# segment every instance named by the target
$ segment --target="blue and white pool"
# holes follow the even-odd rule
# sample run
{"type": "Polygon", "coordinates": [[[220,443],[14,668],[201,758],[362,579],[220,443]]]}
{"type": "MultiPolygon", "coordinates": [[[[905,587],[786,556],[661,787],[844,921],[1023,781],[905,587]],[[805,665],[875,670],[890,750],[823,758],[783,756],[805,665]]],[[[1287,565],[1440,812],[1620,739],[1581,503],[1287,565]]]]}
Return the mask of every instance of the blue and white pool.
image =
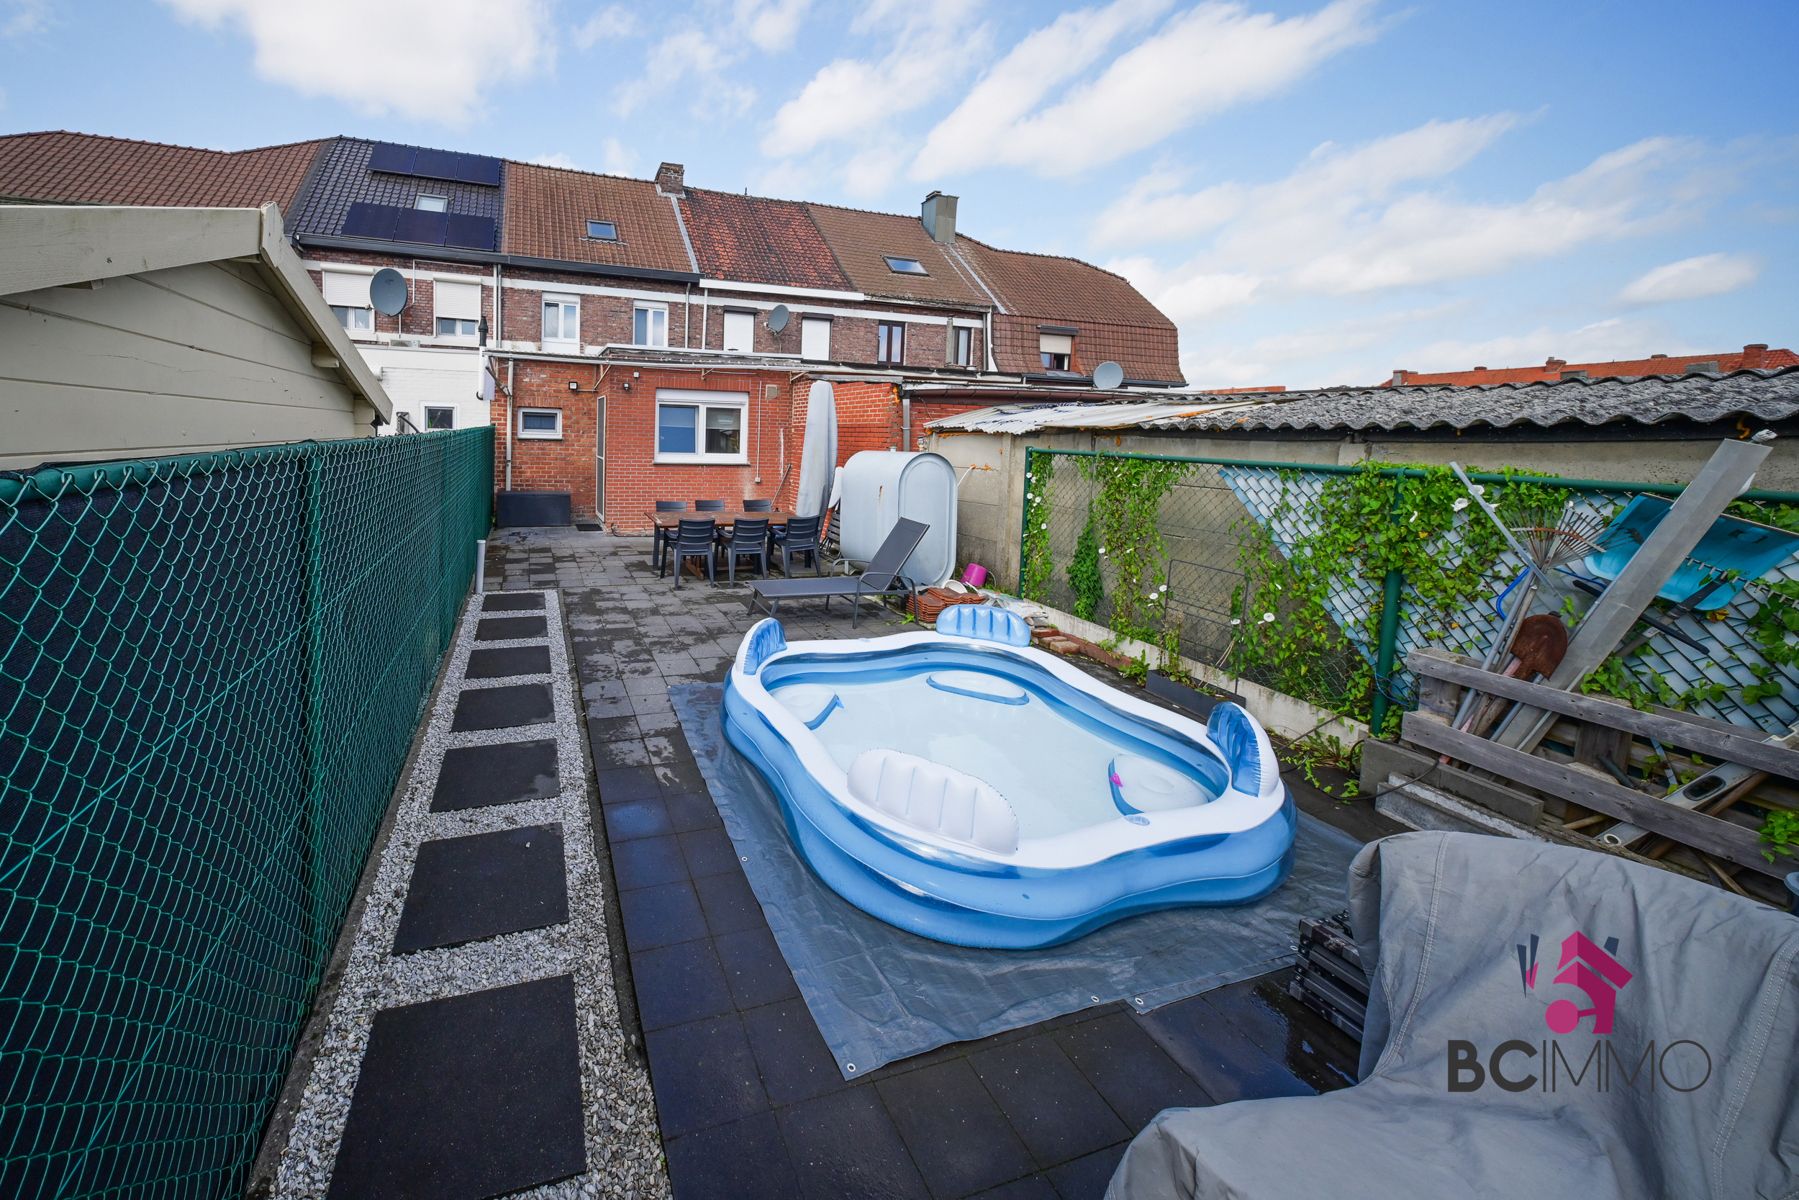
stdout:
{"type": "Polygon", "coordinates": [[[951,606],[935,631],[787,645],[779,622],[765,619],[746,635],[725,686],[725,733],[777,793],[795,847],[825,883],[865,912],[921,936],[968,946],[1024,948],[1057,944],[1134,913],[1176,905],[1246,903],[1277,887],[1291,867],[1296,816],[1265,732],[1241,707],[1221,703],[1206,726],[1147,704],[1029,645],[1028,631],[1014,615],[985,606],[951,606]]]}

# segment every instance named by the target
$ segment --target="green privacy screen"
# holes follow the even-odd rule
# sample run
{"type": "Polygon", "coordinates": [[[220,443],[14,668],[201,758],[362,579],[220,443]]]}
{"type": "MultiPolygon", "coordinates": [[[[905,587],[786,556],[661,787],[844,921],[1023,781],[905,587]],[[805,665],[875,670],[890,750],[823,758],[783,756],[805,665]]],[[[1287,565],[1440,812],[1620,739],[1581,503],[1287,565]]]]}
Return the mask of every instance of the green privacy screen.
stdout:
{"type": "Polygon", "coordinates": [[[226,1197],[238,1194],[458,615],[490,517],[493,432],[487,429],[277,447],[0,477],[0,1117],[0,1196],[226,1197]]]}

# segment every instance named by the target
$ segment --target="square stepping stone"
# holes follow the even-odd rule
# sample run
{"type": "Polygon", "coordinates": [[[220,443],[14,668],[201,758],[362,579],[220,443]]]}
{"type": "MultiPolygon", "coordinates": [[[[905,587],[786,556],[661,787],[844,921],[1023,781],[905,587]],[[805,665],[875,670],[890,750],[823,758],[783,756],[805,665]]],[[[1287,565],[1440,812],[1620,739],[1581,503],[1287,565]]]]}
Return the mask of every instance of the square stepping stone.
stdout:
{"type": "Polygon", "coordinates": [[[394,943],[395,954],[458,944],[562,923],[569,919],[562,825],[551,824],[427,841],[420,845],[394,943]]]}
{"type": "Polygon", "coordinates": [[[573,1176],[586,1169],[573,977],[566,975],[386,1010],[375,1016],[328,1193],[335,1200],[375,1196],[478,1200],[573,1176]]]}
{"type": "Polygon", "coordinates": [[[478,648],[471,651],[466,674],[466,678],[475,679],[498,678],[512,676],[548,674],[552,666],[548,645],[478,648]]]}
{"type": "Polygon", "coordinates": [[[550,689],[547,683],[532,683],[464,690],[459,694],[451,729],[458,732],[495,729],[543,723],[553,719],[553,703],[550,689]]]}
{"type": "Polygon", "coordinates": [[[547,633],[547,619],[543,614],[533,616],[485,617],[478,621],[476,631],[476,641],[492,641],[544,637],[547,633]]]}
{"type": "Polygon", "coordinates": [[[454,748],[445,753],[430,807],[431,811],[448,811],[550,798],[561,793],[557,744],[552,738],[494,745],[454,748]]]}
{"type": "Polygon", "coordinates": [[[542,611],[544,607],[544,595],[536,592],[523,592],[519,593],[488,593],[483,595],[481,609],[483,613],[529,611],[542,611]]]}

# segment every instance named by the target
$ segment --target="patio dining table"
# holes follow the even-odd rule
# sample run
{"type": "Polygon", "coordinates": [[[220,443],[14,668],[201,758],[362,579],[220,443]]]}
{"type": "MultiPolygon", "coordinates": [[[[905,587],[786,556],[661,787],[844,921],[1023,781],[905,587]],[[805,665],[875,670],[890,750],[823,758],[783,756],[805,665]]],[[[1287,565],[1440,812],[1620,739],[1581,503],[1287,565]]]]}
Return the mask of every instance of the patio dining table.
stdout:
{"type": "MultiPolygon", "coordinates": [[[[644,514],[651,519],[658,532],[667,532],[672,536],[682,519],[712,519],[721,532],[728,529],[737,521],[744,519],[767,519],[771,529],[784,526],[797,515],[788,510],[751,511],[726,509],[706,511],[651,511],[644,514]]],[[[652,551],[652,564],[660,568],[660,547],[652,551]]]]}

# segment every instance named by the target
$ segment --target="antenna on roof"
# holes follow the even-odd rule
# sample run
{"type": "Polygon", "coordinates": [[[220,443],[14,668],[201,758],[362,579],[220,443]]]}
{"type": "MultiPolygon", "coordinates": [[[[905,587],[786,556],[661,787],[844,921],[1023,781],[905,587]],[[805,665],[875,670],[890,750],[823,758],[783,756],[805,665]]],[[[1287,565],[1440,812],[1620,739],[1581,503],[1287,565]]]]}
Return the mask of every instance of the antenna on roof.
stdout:
{"type": "Polygon", "coordinates": [[[397,315],[406,307],[408,300],[408,290],[405,278],[394,268],[381,268],[371,279],[369,292],[371,305],[377,311],[390,316],[397,315]]]}
{"type": "Polygon", "coordinates": [[[770,311],[767,318],[767,326],[771,332],[780,333],[787,325],[790,318],[790,311],[785,304],[777,304],[770,311]]]}
{"type": "Polygon", "coordinates": [[[1121,365],[1114,361],[1108,360],[1097,365],[1093,372],[1092,378],[1094,388],[1102,390],[1112,390],[1121,386],[1124,380],[1124,371],[1121,365]]]}

